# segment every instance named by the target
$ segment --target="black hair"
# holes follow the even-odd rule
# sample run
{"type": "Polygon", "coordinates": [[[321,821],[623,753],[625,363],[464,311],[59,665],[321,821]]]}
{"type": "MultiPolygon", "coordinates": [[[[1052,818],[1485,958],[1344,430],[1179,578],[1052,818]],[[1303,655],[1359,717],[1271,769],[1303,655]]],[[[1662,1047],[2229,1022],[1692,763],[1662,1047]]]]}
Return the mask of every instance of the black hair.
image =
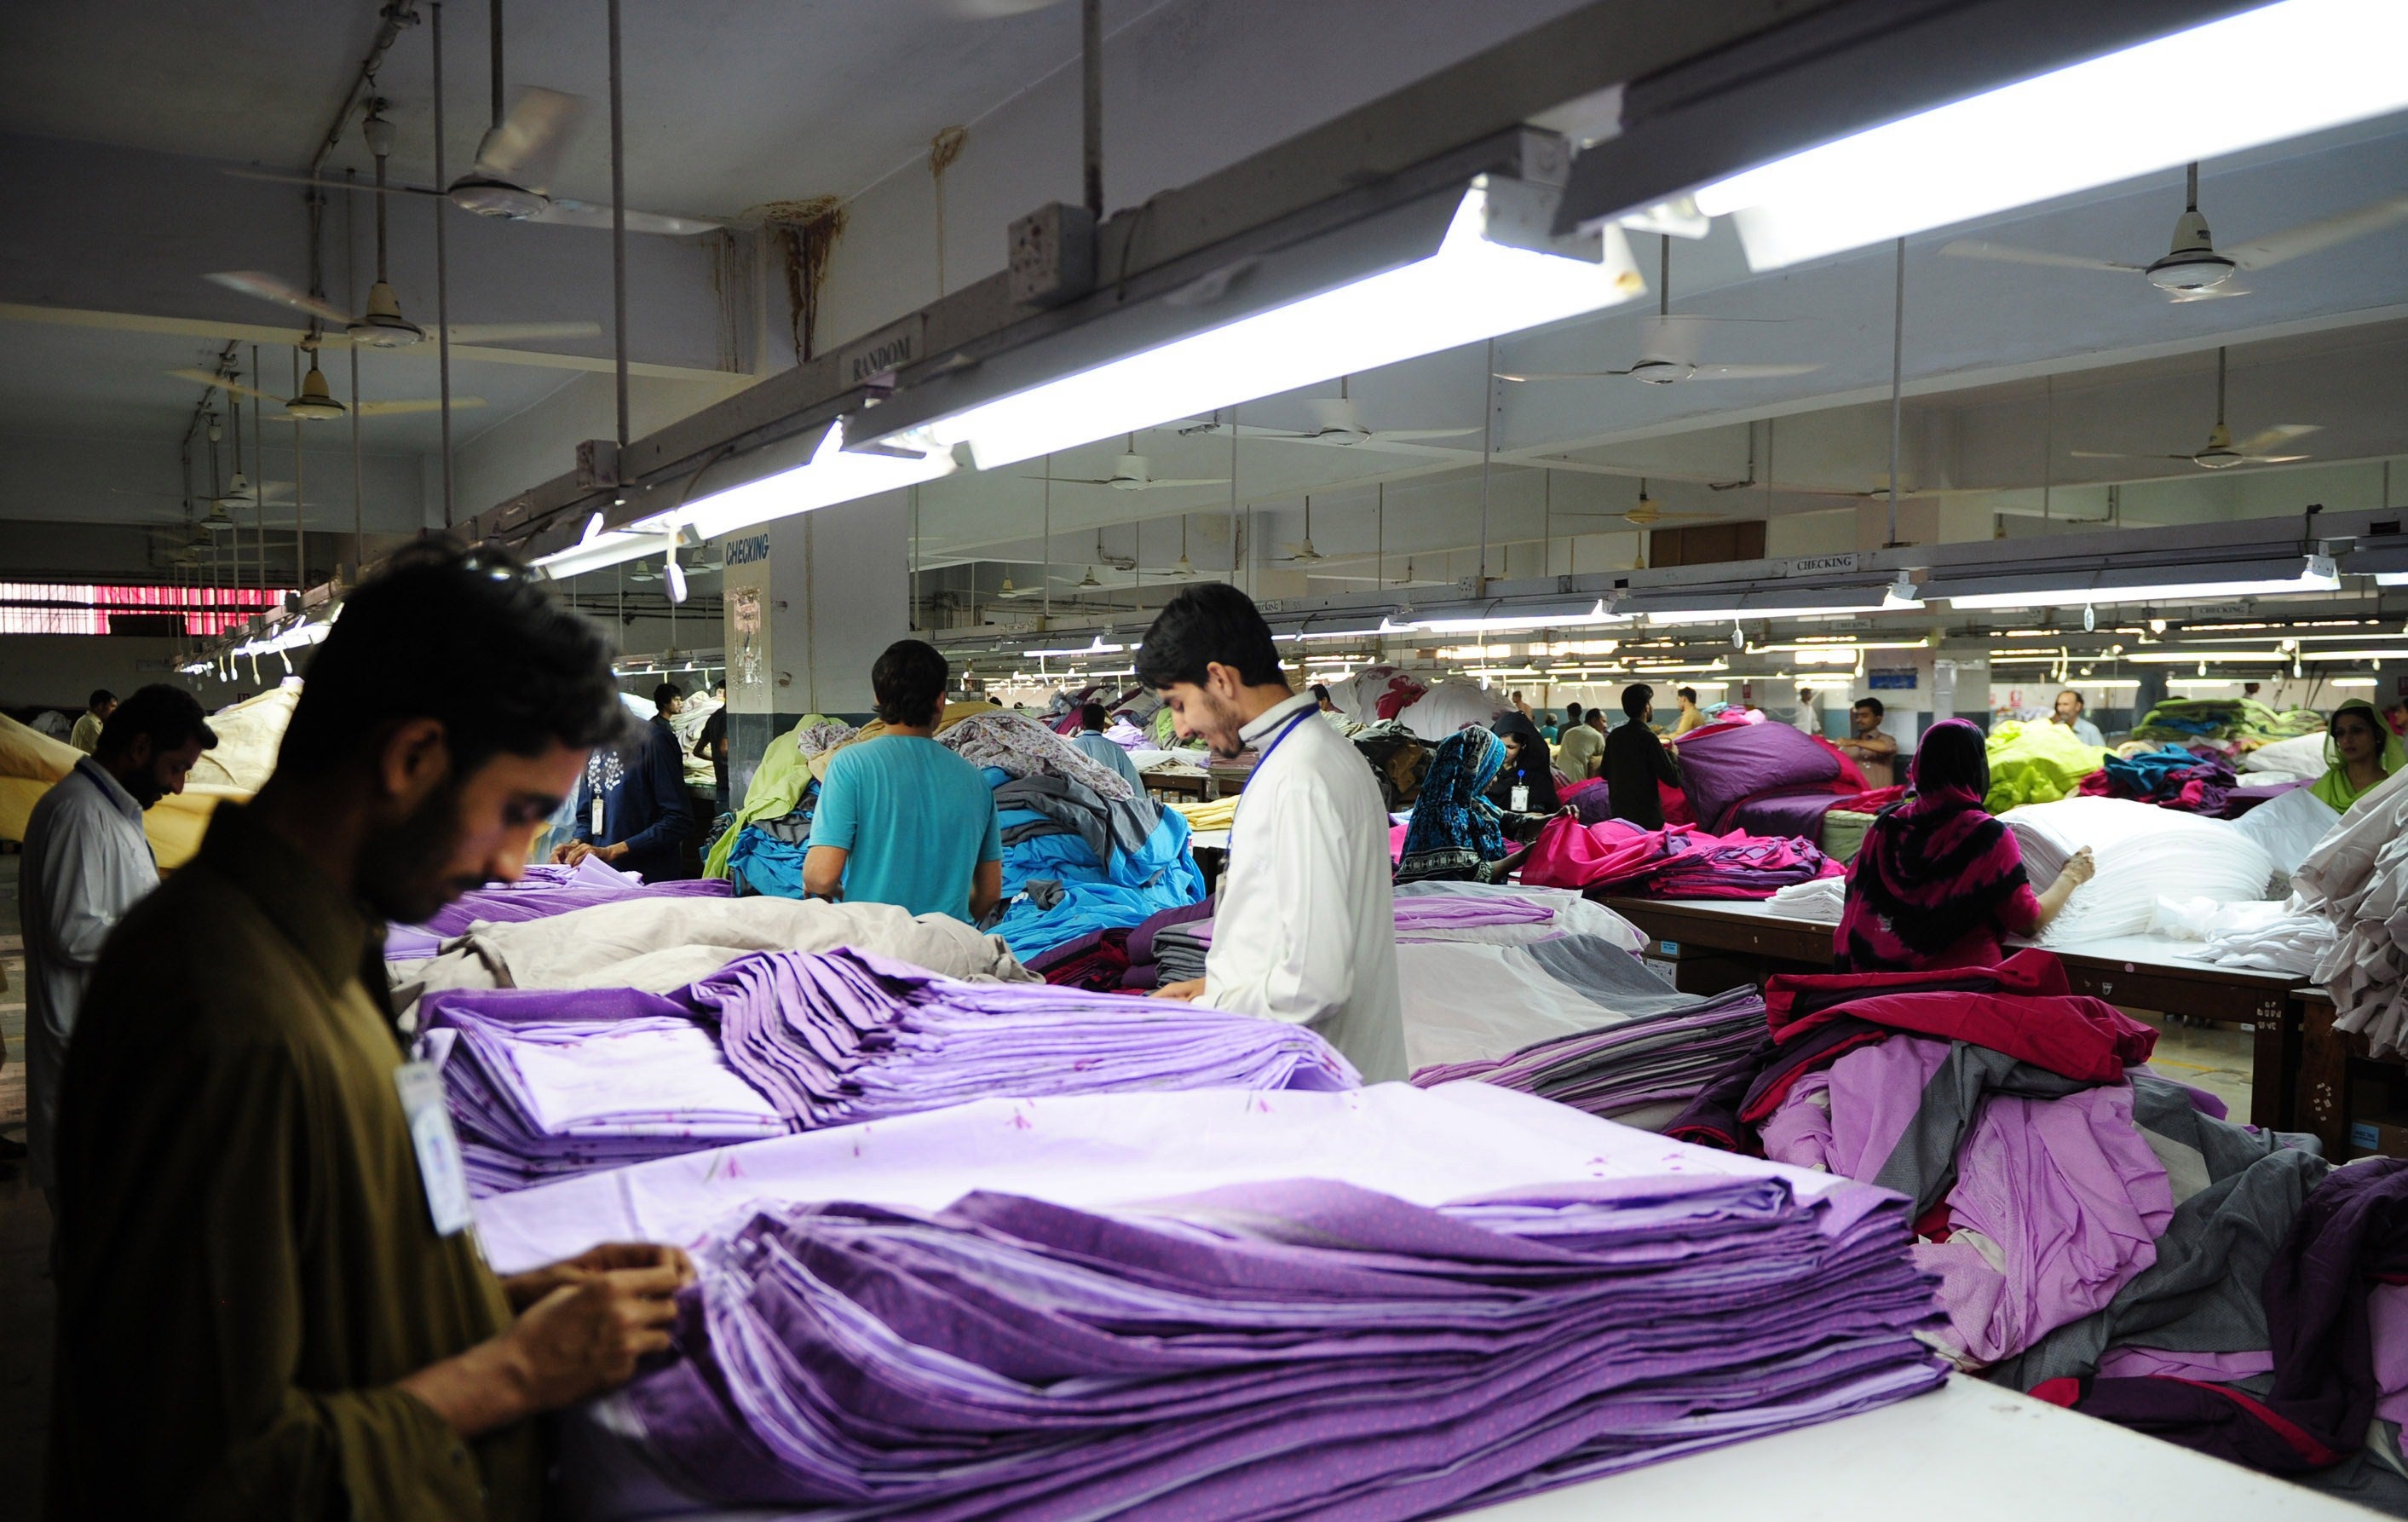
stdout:
{"type": "Polygon", "coordinates": [[[625,739],[630,725],[612,673],[613,646],[598,625],[562,607],[507,553],[492,546],[467,550],[452,541],[431,539],[404,548],[385,569],[347,598],[331,632],[310,656],[304,687],[279,753],[277,771],[306,775],[329,772],[382,743],[389,725],[419,718],[441,723],[454,777],[466,777],[497,754],[538,755],[550,744],[582,751],[625,739]]]}
{"type": "Polygon", "coordinates": [[[1916,791],[1928,794],[1951,787],[1983,797],[1990,787],[1985,736],[1971,722],[1955,717],[1937,722],[1923,733],[1910,769],[1910,782],[1916,791]]]}
{"type": "Polygon", "coordinates": [[[1868,711],[1878,720],[1885,715],[1885,708],[1882,701],[1876,697],[1867,696],[1856,700],[1852,707],[1868,711]]]}
{"type": "Polygon", "coordinates": [[[1676,689],[1676,696],[1693,704],[1697,703],[1698,694],[1694,687],[1684,686],[1676,689]]]}
{"type": "Polygon", "coordinates": [[[874,663],[871,677],[876,714],[883,724],[916,727],[929,723],[945,693],[950,673],[944,654],[924,641],[908,639],[892,643],[874,663]]]}
{"type": "Polygon", "coordinates": [[[108,689],[94,689],[88,697],[87,710],[96,711],[106,704],[111,704],[117,701],[115,695],[108,689]]]}
{"type": "Polygon", "coordinates": [[[1317,704],[1330,702],[1329,693],[1326,684],[1316,683],[1311,686],[1310,693],[1317,704]]]}
{"type": "Polygon", "coordinates": [[[682,698],[685,695],[682,689],[673,682],[665,681],[654,688],[652,697],[656,708],[665,709],[670,701],[682,698]]]}
{"type": "Polygon", "coordinates": [[[1653,691],[1649,685],[1642,683],[1633,683],[1625,687],[1620,697],[1621,706],[1626,714],[1633,721],[1638,721],[1652,700],[1653,691]]]}
{"type": "Polygon", "coordinates": [[[1584,711],[1582,706],[1575,701],[1568,704],[1565,711],[1568,722],[1574,724],[1581,722],[1584,711]]]}
{"type": "Polygon", "coordinates": [[[151,684],[136,690],[115,709],[104,724],[93,753],[98,756],[124,755],[137,738],[148,738],[154,755],[180,749],[197,738],[203,750],[214,749],[218,741],[196,698],[184,689],[165,684],[151,684]]]}
{"type": "Polygon", "coordinates": [[[1080,716],[1082,731],[1100,732],[1109,727],[1109,716],[1102,705],[1091,702],[1082,706],[1080,716]]]}
{"type": "Polygon", "coordinates": [[[1235,669],[1242,685],[1287,685],[1269,629],[1251,598],[1232,585],[1214,582],[1191,586],[1172,597],[1150,627],[1134,660],[1140,681],[1158,690],[1182,682],[1202,685],[1207,680],[1207,666],[1217,663],[1235,669]]]}

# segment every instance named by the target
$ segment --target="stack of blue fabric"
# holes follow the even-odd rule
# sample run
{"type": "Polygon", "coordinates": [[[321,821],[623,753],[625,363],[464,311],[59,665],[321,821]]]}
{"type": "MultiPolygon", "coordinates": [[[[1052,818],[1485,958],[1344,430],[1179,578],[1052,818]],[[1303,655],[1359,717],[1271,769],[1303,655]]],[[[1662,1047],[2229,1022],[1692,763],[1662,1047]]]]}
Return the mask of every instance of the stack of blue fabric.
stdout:
{"type": "Polygon", "coordinates": [[[1000,919],[987,926],[1024,961],[1084,934],[1139,925],[1161,911],[1198,902],[1206,896],[1204,883],[1190,849],[1190,828],[1183,816],[1143,797],[1110,802],[1080,782],[1039,775],[1019,777],[991,766],[982,772],[995,789],[1003,840],[1003,886],[1007,906],[1000,919]]]}

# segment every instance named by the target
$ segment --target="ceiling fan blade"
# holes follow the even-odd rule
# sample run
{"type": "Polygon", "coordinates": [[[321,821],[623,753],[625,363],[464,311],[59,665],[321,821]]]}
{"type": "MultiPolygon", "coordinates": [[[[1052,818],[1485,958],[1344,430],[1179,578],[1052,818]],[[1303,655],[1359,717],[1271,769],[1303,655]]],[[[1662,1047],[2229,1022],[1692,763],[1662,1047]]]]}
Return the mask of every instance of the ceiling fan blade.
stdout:
{"type": "Polygon", "coordinates": [[[1196,478],[1192,479],[1153,479],[1144,482],[1139,489],[1148,490],[1161,488],[1192,487],[1211,485],[1224,485],[1228,483],[1228,478],[1196,478]]]}
{"type": "Polygon", "coordinates": [[[541,87],[529,87],[519,97],[497,125],[487,134],[474,166],[474,173],[540,192],[548,182],[561,152],[585,108],[582,98],[541,87]]]}
{"type": "Polygon", "coordinates": [[[1447,429],[1416,429],[1375,430],[1369,437],[1369,442],[1409,442],[1427,439],[1463,437],[1482,432],[1476,427],[1447,429]]]}
{"type": "Polygon", "coordinates": [[[285,306],[338,324],[349,324],[351,315],[273,275],[257,271],[211,272],[203,279],[236,292],[285,306]]]}
{"type": "MultiPolygon", "coordinates": [[[[358,404],[356,409],[362,416],[385,416],[439,412],[443,404],[439,398],[368,401],[358,404]]],[[[481,408],[488,405],[482,397],[469,396],[452,396],[450,404],[454,410],[481,408]]]]}
{"type": "Polygon", "coordinates": [[[1744,380],[1791,376],[1813,372],[1824,367],[1820,363],[1809,364],[1701,365],[1692,371],[1690,379],[1744,380]]]}
{"type": "Polygon", "coordinates": [[[164,372],[171,376],[262,400],[280,403],[287,399],[211,372],[197,368],[180,368],[164,372]]]}
{"type": "Polygon", "coordinates": [[[2119,452],[2082,451],[2070,451],[2069,454],[2075,458],[2113,460],[2172,460],[2187,463],[2192,461],[2193,456],[2189,454],[2138,454],[2119,452]]]}
{"type": "Polygon", "coordinates": [[[1663,512],[1650,515],[1641,516],[1629,514],[1617,515],[1636,526],[1650,527],[1665,523],[1683,522],[1698,522],[1718,520],[1727,515],[1663,512]]]}
{"type": "Polygon", "coordinates": [[[2396,195],[2372,202],[2334,215],[2225,249],[2223,252],[2245,268],[2254,270],[2268,267],[2329,248],[2408,220],[2408,195],[2396,195]]]}
{"type": "Polygon", "coordinates": [[[2252,294],[2251,288],[2235,283],[2229,276],[2225,280],[2214,285],[2171,293],[2169,299],[2175,304],[2226,298],[2252,294]]]}
{"type": "MultiPolygon", "coordinates": [[[[612,209],[609,205],[565,198],[553,198],[543,211],[524,220],[543,223],[607,229],[612,225],[612,209]]],[[[627,232],[679,237],[716,230],[724,224],[719,222],[629,209],[624,214],[627,232]]]]}
{"type": "Polygon", "coordinates": [[[2027,264],[2044,266],[2132,273],[2144,272],[2145,266],[2122,262],[2056,253],[1974,239],[1964,239],[1945,244],[1940,251],[1953,256],[1999,262],[2027,264]]]}
{"type": "Polygon", "coordinates": [[[2258,464],[2294,463],[2308,460],[2314,457],[2306,454],[2274,455],[2265,455],[2248,454],[2243,456],[2244,463],[2258,464]]]}
{"type": "Polygon", "coordinates": [[[2320,430],[2320,425],[2298,424],[2282,424],[2268,427],[2234,443],[2232,447],[2240,454],[2252,454],[2320,430]]]}
{"type": "MultiPolygon", "coordinates": [[[[370,180],[349,180],[314,178],[306,174],[222,165],[220,171],[231,177],[279,183],[295,183],[314,186],[322,189],[373,193],[379,188],[370,180]]],[[[387,193],[441,197],[445,193],[434,187],[389,181],[383,188],[387,193]]]]}
{"type": "Polygon", "coordinates": [[[1526,372],[1511,374],[1500,374],[1498,378],[1509,381],[1528,382],[1565,381],[1623,377],[1631,373],[1628,369],[1582,372],[1526,372]]]}
{"type": "Polygon", "coordinates": [[[596,337],[602,330],[598,323],[591,322],[565,322],[529,323],[452,323],[447,331],[452,343],[481,344],[537,339],[596,337]]]}

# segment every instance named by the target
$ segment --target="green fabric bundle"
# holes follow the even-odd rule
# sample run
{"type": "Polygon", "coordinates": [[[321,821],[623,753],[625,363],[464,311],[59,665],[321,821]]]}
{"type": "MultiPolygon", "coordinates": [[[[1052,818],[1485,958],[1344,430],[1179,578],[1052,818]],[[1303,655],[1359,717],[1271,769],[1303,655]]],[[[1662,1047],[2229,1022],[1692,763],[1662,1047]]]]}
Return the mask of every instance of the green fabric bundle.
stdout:
{"type": "Polygon", "coordinates": [[[772,740],[749,783],[741,807],[735,813],[729,828],[712,844],[704,863],[704,877],[728,879],[728,861],[738,835],[748,824],[766,818],[781,818],[796,810],[813,779],[811,768],[798,743],[801,733],[814,725],[837,723],[824,715],[806,715],[795,728],[772,740]]]}
{"type": "Polygon", "coordinates": [[[2046,721],[2022,722],[2003,719],[1993,725],[1985,742],[1991,780],[1985,804],[1993,814],[2022,804],[2055,801],[2076,793],[2082,778],[2102,769],[2108,750],[2081,743],[2070,727],[2046,721]]]}

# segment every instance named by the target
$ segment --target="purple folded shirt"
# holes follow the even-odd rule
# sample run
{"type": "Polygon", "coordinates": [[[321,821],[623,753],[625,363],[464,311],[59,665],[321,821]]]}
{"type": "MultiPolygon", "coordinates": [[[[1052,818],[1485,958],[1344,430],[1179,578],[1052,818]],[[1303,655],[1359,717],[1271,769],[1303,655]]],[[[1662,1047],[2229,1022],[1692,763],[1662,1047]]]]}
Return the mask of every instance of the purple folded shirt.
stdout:
{"type": "Polygon", "coordinates": [[[645,883],[638,875],[616,870],[591,855],[573,867],[548,863],[531,864],[517,883],[494,883],[462,896],[420,925],[389,926],[384,954],[389,960],[412,959],[436,955],[442,940],[463,934],[473,922],[515,922],[538,919],[632,897],[702,897],[732,896],[733,884],[713,878],[645,883]]]}

